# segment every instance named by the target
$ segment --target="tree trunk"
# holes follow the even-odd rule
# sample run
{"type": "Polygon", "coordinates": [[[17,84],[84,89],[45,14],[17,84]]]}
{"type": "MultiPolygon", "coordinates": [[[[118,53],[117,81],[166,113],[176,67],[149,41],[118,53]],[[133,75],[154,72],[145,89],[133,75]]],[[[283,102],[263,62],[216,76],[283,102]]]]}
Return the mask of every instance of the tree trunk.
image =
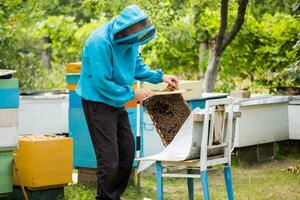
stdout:
{"type": "Polygon", "coordinates": [[[221,22],[218,35],[211,41],[211,46],[209,60],[205,74],[204,81],[202,89],[203,92],[213,92],[214,87],[217,79],[217,75],[220,68],[221,58],[223,53],[225,49],[231,42],[236,35],[237,35],[241,28],[244,21],[245,14],[247,5],[249,0],[242,0],[238,1],[239,4],[237,17],[230,31],[226,35],[228,12],[228,0],[221,0],[221,22]]]}
{"type": "Polygon", "coordinates": [[[205,92],[213,92],[214,87],[216,82],[217,76],[220,66],[221,59],[221,55],[217,55],[216,52],[215,48],[211,47],[213,48],[210,48],[209,56],[209,60],[205,74],[202,91],[205,92]]]}
{"type": "Polygon", "coordinates": [[[41,40],[42,51],[41,54],[41,63],[43,67],[47,68],[51,68],[51,54],[52,50],[50,46],[48,45],[51,43],[51,39],[48,37],[43,37],[41,40]]]}
{"type": "Polygon", "coordinates": [[[207,43],[203,42],[201,42],[199,46],[199,55],[198,53],[199,59],[199,66],[198,64],[199,68],[200,79],[201,81],[204,77],[204,73],[202,68],[201,70],[201,64],[204,60],[206,51],[207,51],[207,43]]]}

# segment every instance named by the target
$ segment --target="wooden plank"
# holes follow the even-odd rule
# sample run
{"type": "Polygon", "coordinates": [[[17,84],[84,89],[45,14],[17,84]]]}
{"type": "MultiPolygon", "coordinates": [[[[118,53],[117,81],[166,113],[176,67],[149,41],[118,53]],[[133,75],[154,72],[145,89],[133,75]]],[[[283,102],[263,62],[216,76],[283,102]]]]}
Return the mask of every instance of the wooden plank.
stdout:
{"type": "Polygon", "coordinates": [[[89,183],[89,184],[93,183],[91,184],[96,184],[97,182],[97,173],[96,169],[88,168],[79,168],[78,171],[78,183],[83,184],[89,183]]]}
{"type": "Polygon", "coordinates": [[[251,94],[250,91],[246,90],[234,90],[236,91],[231,91],[230,93],[230,97],[243,99],[244,98],[250,98],[251,94]]]}
{"type": "Polygon", "coordinates": [[[167,173],[163,173],[162,176],[163,177],[179,178],[200,178],[200,174],[177,174],[167,173]]]}
{"type": "Polygon", "coordinates": [[[173,91],[167,91],[153,92],[152,93],[153,96],[160,95],[168,95],[177,94],[181,94],[187,91],[185,90],[177,90],[173,91]]]}
{"type": "MultiPolygon", "coordinates": [[[[179,80],[179,89],[185,90],[187,91],[183,93],[183,96],[185,100],[195,100],[200,99],[202,98],[201,93],[202,93],[201,90],[202,81],[188,80],[179,80]]],[[[155,92],[158,92],[166,88],[167,84],[165,83],[153,84],[145,82],[145,89],[155,92]]]]}

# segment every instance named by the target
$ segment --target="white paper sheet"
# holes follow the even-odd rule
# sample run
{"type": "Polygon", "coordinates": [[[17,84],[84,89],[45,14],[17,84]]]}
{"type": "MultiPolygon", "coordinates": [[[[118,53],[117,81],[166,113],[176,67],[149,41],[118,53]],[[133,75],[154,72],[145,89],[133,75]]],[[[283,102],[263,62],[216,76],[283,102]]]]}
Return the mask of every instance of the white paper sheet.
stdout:
{"type": "Polygon", "coordinates": [[[161,152],[155,155],[150,156],[146,157],[140,159],[140,161],[137,173],[141,172],[149,167],[157,161],[181,161],[194,158],[199,158],[200,154],[200,146],[201,140],[200,135],[200,131],[202,124],[198,123],[194,124],[193,118],[194,114],[202,112],[200,108],[195,108],[190,114],[171,143],[161,152]]]}

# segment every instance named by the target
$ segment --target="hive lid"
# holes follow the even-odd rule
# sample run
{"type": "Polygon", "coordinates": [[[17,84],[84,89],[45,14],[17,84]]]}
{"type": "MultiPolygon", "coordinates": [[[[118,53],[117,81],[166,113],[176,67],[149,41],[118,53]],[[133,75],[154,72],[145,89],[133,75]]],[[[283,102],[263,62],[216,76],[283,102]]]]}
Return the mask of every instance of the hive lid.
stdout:
{"type": "Polygon", "coordinates": [[[288,96],[278,96],[264,95],[266,96],[261,95],[263,96],[254,97],[248,98],[250,99],[241,100],[235,103],[241,106],[259,105],[266,104],[283,103],[288,103],[290,99],[290,97],[288,96]]]}
{"type": "Polygon", "coordinates": [[[10,78],[11,78],[11,77],[15,72],[16,74],[16,70],[10,70],[4,69],[0,69],[0,78],[7,78],[5,77],[10,78]]]}
{"type": "Polygon", "coordinates": [[[19,138],[20,141],[45,141],[61,139],[65,139],[68,137],[58,135],[50,134],[30,134],[26,135],[20,135],[19,138]]]}
{"type": "Polygon", "coordinates": [[[293,96],[290,101],[289,104],[292,105],[300,105],[300,95],[296,96],[293,96]]]}

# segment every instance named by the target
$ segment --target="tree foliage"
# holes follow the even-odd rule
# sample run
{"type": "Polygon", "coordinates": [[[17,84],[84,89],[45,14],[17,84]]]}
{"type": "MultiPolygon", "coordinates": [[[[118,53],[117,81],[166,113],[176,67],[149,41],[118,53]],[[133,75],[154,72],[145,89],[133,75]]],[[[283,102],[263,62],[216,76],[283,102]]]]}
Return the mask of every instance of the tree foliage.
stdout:
{"type": "MultiPolygon", "coordinates": [[[[109,1],[97,0],[55,0],[51,1],[39,0],[2,0],[0,4],[0,68],[17,69],[17,75],[20,79],[21,88],[34,90],[65,87],[65,81],[64,76],[66,63],[80,60],[82,46],[90,33],[95,29],[119,13],[121,9],[130,4],[134,3],[146,10],[158,30],[158,37],[152,42],[142,48],[142,53],[146,63],[155,68],[161,68],[167,73],[175,73],[184,78],[199,79],[199,65],[201,70],[205,70],[207,62],[199,63],[198,55],[200,42],[209,42],[217,33],[220,23],[220,6],[218,0],[189,1],[171,0],[162,1],[154,0],[113,0],[109,1]],[[41,52],[47,48],[51,49],[51,68],[46,68],[41,61],[41,52]],[[50,39],[48,44],[42,44],[41,40],[46,37],[50,39]]],[[[216,91],[228,91],[236,87],[247,88],[253,91],[268,91],[277,85],[299,85],[299,59],[300,37],[299,6],[296,0],[275,1],[267,0],[252,0],[247,10],[245,23],[237,36],[224,52],[221,65],[223,70],[219,73],[216,91]]],[[[237,12],[237,2],[229,3],[228,26],[232,26],[237,12]]]]}

